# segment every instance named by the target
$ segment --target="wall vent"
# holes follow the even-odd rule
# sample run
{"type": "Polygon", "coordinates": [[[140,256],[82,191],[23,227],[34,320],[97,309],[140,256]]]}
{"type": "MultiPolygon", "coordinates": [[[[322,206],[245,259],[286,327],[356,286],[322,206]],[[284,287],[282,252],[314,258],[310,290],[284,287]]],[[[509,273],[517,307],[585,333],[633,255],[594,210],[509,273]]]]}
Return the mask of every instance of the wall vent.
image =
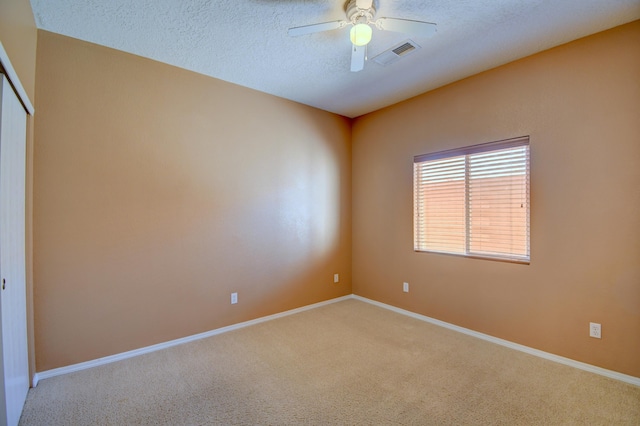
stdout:
{"type": "Polygon", "coordinates": [[[411,40],[407,40],[375,56],[372,60],[384,66],[388,65],[395,62],[404,57],[420,49],[420,46],[411,40]]]}

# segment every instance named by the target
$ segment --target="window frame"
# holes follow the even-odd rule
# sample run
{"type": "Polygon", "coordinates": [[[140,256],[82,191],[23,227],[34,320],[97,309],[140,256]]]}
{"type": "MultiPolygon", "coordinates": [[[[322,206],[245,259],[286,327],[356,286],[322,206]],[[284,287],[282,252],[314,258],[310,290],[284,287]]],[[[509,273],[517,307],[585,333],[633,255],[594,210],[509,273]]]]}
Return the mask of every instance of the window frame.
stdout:
{"type": "MultiPolygon", "coordinates": [[[[531,167],[530,136],[522,136],[514,138],[436,152],[414,156],[413,175],[413,243],[415,252],[443,254],[462,257],[506,262],[524,264],[530,264],[531,252],[530,236],[531,212],[530,192],[531,182],[531,167]],[[470,227],[470,219],[472,208],[469,193],[469,179],[470,170],[468,166],[469,161],[468,156],[523,147],[526,147],[524,159],[526,200],[525,225],[524,235],[519,235],[525,238],[526,254],[519,254],[511,252],[495,253],[481,252],[470,250],[470,242],[472,234],[470,227]],[[429,161],[451,159],[465,157],[464,182],[464,219],[465,223],[464,230],[464,252],[438,250],[431,248],[424,248],[424,242],[419,234],[426,225],[426,216],[419,216],[418,173],[419,165],[429,161]]],[[[455,235],[448,242],[455,242],[455,235]]]]}

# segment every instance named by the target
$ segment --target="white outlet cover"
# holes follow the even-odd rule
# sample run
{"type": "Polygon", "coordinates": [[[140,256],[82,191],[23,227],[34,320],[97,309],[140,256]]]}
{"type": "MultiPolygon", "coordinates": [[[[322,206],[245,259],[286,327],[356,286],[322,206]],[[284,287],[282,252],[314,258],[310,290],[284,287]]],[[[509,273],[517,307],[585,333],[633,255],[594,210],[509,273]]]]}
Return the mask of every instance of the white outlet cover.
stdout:
{"type": "Polygon", "coordinates": [[[597,323],[590,323],[590,337],[592,337],[600,339],[602,337],[601,334],[601,324],[597,323]]]}
{"type": "Polygon", "coordinates": [[[403,292],[409,292],[409,284],[408,282],[404,282],[403,285],[403,292]]]}
{"type": "Polygon", "coordinates": [[[231,304],[237,304],[238,302],[238,294],[236,293],[232,293],[231,296],[231,304]]]}
{"type": "Polygon", "coordinates": [[[339,274],[334,274],[334,283],[338,283],[339,281],[339,274]]]}

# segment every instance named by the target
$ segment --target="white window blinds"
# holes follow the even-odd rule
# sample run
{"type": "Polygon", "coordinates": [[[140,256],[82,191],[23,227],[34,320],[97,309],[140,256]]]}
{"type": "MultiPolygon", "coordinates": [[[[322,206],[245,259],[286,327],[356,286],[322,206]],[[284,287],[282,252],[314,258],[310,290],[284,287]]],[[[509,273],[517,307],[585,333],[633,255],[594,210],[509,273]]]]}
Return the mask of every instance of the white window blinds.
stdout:
{"type": "Polygon", "coordinates": [[[414,157],[414,250],[438,252],[529,263],[529,184],[530,180],[529,137],[513,139],[418,156],[414,157]]]}

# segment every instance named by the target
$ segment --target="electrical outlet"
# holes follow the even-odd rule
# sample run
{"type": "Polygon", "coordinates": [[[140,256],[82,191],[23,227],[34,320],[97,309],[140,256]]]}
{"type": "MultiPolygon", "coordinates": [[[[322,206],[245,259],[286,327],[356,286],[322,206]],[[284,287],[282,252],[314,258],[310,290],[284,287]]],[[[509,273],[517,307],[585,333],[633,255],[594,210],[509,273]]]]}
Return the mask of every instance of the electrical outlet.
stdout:
{"type": "Polygon", "coordinates": [[[409,290],[409,284],[408,282],[404,282],[403,285],[403,292],[407,292],[408,294],[409,290]]]}
{"type": "Polygon", "coordinates": [[[234,292],[235,293],[231,293],[231,304],[237,304],[238,302],[238,294],[234,292]]]}
{"type": "Polygon", "coordinates": [[[337,274],[334,274],[334,283],[339,283],[339,274],[335,273],[337,274]]]}
{"type": "Polygon", "coordinates": [[[597,323],[592,323],[591,321],[590,326],[590,334],[589,332],[590,337],[598,338],[599,339],[602,337],[601,332],[601,324],[597,323]]]}

